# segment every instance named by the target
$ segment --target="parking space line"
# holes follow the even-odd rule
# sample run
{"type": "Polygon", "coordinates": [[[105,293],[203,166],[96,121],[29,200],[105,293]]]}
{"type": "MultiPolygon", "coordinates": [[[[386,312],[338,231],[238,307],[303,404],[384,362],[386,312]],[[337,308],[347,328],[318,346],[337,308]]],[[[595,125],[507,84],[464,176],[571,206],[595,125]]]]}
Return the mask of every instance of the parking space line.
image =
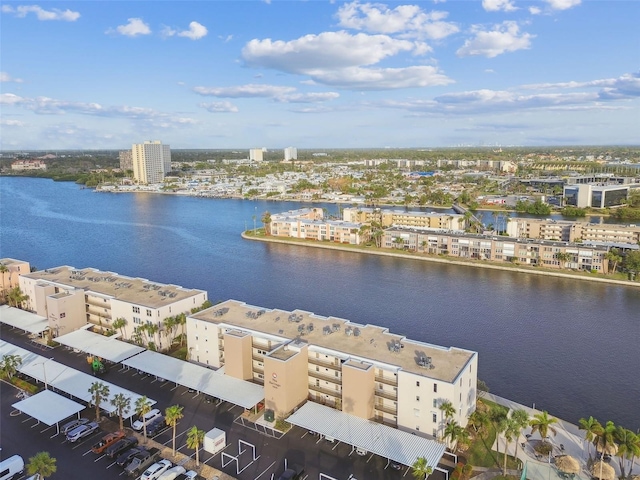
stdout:
{"type": "Polygon", "coordinates": [[[93,451],[89,450],[87,451],[86,452],[81,455],[84,456],[85,456],[93,451]]]}
{"type": "Polygon", "coordinates": [[[97,462],[106,456],[107,455],[103,454],[102,455],[95,459],[94,462],[94,463],[97,462]]]}
{"type": "Polygon", "coordinates": [[[254,480],[257,480],[270,469],[275,465],[276,461],[273,461],[269,467],[268,467],[256,477],[255,478],[254,480]]]}
{"type": "Polygon", "coordinates": [[[116,461],[114,461],[105,468],[108,469],[114,465],[116,465],[116,461]]]}

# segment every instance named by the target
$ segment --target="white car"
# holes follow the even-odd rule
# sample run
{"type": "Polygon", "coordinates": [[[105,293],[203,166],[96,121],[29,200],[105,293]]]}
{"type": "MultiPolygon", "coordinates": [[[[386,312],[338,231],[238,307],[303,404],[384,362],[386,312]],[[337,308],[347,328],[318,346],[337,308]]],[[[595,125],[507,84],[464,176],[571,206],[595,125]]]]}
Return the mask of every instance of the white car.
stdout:
{"type": "Polygon", "coordinates": [[[175,480],[177,476],[186,472],[185,468],[182,466],[178,465],[176,466],[171,468],[167,470],[162,474],[158,477],[158,480],[175,480]]]}
{"type": "Polygon", "coordinates": [[[152,465],[141,475],[140,480],[156,480],[168,469],[172,467],[172,463],[168,460],[164,459],[152,465]]]}
{"type": "Polygon", "coordinates": [[[95,422],[91,422],[84,425],[81,425],[73,429],[67,433],[66,437],[69,442],[75,442],[82,438],[86,437],[96,431],[99,427],[98,423],[95,422]]]}
{"type": "Polygon", "coordinates": [[[138,431],[143,430],[144,425],[148,425],[152,421],[162,415],[159,409],[152,409],[147,413],[134,422],[132,426],[134,430],[138,431]]]}

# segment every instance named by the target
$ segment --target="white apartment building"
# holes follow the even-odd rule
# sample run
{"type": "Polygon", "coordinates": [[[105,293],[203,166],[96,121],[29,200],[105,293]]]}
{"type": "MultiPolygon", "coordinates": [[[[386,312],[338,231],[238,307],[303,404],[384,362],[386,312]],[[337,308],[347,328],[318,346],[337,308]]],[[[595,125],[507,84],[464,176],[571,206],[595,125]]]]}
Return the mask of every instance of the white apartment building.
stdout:
{"type": "Polygon", "coordinates": [[[320,403],[359,417],[376,421],[406,431],[425,436],[441,437],[447,422],[438,406],[447,400],[455,407],[454,420],[464,427],[476,406],[478,357],[476,352],[453,347],[443,347],[416,341],[391,333],[384,327],[359,324],[335,317],[325,317],[304,311],[269,310],[233,300],[229,300],[187,317],[187,341],[190,360],[216,368],[223,367],[226,375],[264,385],[265,408],[273,410],[277,418],[284,418],[307,401],[320,403]]]}
{"type": "Polygon", "coordinates": [[[249,160],[251,161],[258,162],[262,162],[263,160],[263,149],[261,148],[253,148],[249,150],[249,160]]]}
{"type": "MultiPolygon", "coordinates": [[[[207,293],[201,290],[187,289],[178,286],[155,283],[145,279],[128,277],[111,272],[105,272],[90,268],[77,269],[68,265],[21,275],[19,281],[21,290],[30,297],[25,308],[49,319],[49,326],[55,336],[64,335],[89,324],[101,331],[113,330],[113,322],[118,318],[123,318],[127,321],[122,333],[125,339],[134,339],[135,329],[145,324],[153,323],[163,330],[163,322],[168,317],[190,312],[194,307],[200,307],[207,299],[207,293]]],[[[166,332],[159,331],[152,340],[158,349],[163,349],[169,346],[166,332]]]]}
{"type": "Polygon", "coordinates": [[[622,224],[612,224],[606,223],[600,224],[585,222],[578,222],[549,219],[515,218],[510,218],[506,230],[509,236],[519,238],[529,238],[573,242],[601,242],[639,244],[640,240],[640,226],[633,224],[628,225],[622,224]]]}
{"type": "Polygon", "coordinates": [[[153,184],[163,182],[165,175],[171,171],[171,154],[169,145],[164,145],[159,141],[145,141],[143,144],[132,144],[132,159],[134,178],[138,183],[145,184],[153,184]]]}
{"type": "Polygon", "coordinates": [[[305,208],[271,215],[270,234],[274,236],[295,238],[351,244],[355,245],[360,244],[363,239],[360,229],[363,224],[351,222],[335,220],[325,220],[322,208],[305,208]]]}
{"type": "Polygon", "coordinates": [[[293,160],[297,160],[297,148],[295,147],[286,147],[284,150],[284,160],[287,161],[293,160]]]}
{"type": "Polygon", "coordinates": [[[361,207],[343,208],[343,220],[349,222],[366,223],[377,222],[384,227],[395,225],[419,228],[438,228],[452,230],[464,230],[466,226],[466,221],[464,215],[432,212],[421,212],[361,207]]]}

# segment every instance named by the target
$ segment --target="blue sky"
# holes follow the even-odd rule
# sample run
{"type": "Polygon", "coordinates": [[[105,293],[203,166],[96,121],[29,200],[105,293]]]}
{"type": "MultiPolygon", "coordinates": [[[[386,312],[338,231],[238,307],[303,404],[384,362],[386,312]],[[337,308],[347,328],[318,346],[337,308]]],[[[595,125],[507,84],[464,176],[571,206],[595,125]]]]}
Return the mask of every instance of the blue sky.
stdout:
{"type": "Polygon", "coordinates": [[[175,148],[265,148],[446,147],[461,145],[579,145],[640,144],[640,1],[541,0],[438,0],[403,2],[271,1],[167,1],[1,2],[1,92],[1,149],[120,149],[148,139],[159,139],[175,148]]]}

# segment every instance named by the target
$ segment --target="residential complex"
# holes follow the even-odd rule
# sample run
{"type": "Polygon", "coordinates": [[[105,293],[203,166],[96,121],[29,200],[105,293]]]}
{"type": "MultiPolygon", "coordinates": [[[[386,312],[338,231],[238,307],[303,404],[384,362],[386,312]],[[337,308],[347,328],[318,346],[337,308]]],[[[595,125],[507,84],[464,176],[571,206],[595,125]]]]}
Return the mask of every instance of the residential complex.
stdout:
{"type": "Polygon", "coordinates": [[[28,160],[17,160],[11,163],[11,169],[15,171],[47,170],[46,162],[36,159],[30,159],[28,160]]]}
{"type": "Polygon", "coordinates": [[[304,311],[271,310],[229,300],[187,317],[187,342],[191,361],[217,368],[223,368],[226,375],[264,385],[265,408],[273,410],[276,417],[285,417],[308,400],[327,405],[362,418],[374,420],[405,431],[437,437],[442,436],[446,420],[439,406],[447,400],[455,407],[454,420],[464,427],[476,404],[478,357],[477,352],[451,347],[447,348],[408,339],[378,326],[357,324],[340,318],[325,317],[304,311]]]}
{"type": "Polygon", "coordinates": [[[284,150],[284,159],[285,161],[296,160],[298,156],[297,153],[297,148],[295,147],[286,147],[284,150]]]}
{"type": "Polygon", "coordinates": [[[30,272],[30,266],[29,262],[22,261],[10,258],[0,258],[1,271],[0,272],[2,293],[7,292],[19,285],[19,276],[30,272]]]}
{"type": "Polygon", "coordinates": [[[159,141],[146,141],[141,144],[134,144],[132,147],[132,160],[134,176],[135,181],[142,184],[151,184],[163,182],[165,175],[171,171],[171,154],[169,145],[164,145],[159,141]]]}
{"type": "Polygon", "coordinates": [[[263,160],[263,149],[261,148],[253,148],[249,150],[249,160],[255,162],[262,162],[263,160]]]}
{"type": "Polygon", "coordinates": [[[469,234],[435,230],[419,229],[404,227],[390,227],[384,231],[382,243],[383,247],[470,259],[504,262],[514,262],[525,265],[593,271],[608,273],[608,262],[605,256],[609,249],[607,246],[529,239],[519,239],[510,237],[469,234]],[[559,254],[568,254],[569,258],[565,260],[558,258],[559,254]]]}
{"type": "Polygon", "coordinates": [[[530,238],[571,242],[602,242],[640,244],[640,225],[608,224],[604,223],[600,224],[585,222],[578,222],[548,219],[516,218],[510,218],[507,225],[507,232],[511,237],[522,238],[530,238]]]}
{"type": "Polygon", "coordinates": [[[122,171],[125,172],[129,170],[133,171],[133,163],[132,150],[119,151],[119,166],[122,171]]]}
{"type": "Polygon", "coordinates": [[[340,243],[357,244],[361,244],[363,232],[360,229],[363,224],[345,221],[324,219],[324,214],[322,208],[306,208],[297,210],[271,215],[270,232],[272,236],[328,241],[340,243]]]}
{"type": "Polygon", "coordinates": [[[128,277],[111,272],[104,272],[91,268],[77,269],[68,265],[30,273],[21,274],[19,282],[21,290],[30,297],[26,303],[26,308],[48,319],[50,328],[54,336],[66,334],[90,324],[102,331],[113,329],[113,321],[121,317],[127,321],[123,329],[124,337],[128,339],[134,337],[136,328],[149,323],[157,325],[160,330],[152,340],[159,350],[169,346],[163,327],[163,321],[168,317],[190,312],[194,307],[200,307],[207,299],[207,293],[201,290],[187,289],[177,286],[151,282],[145,279],[128,277]]]}
{"type": "Polygon", "coordinates": [[[442,228],[450,230],[465,230],[467,222],[463,215],[431,212],[422,212],[373,208],[343,208],[343,220],[348,222],[361,223],[368,223],[377,222],[383,227],[398,225],[422,228],[442,228]]]}

